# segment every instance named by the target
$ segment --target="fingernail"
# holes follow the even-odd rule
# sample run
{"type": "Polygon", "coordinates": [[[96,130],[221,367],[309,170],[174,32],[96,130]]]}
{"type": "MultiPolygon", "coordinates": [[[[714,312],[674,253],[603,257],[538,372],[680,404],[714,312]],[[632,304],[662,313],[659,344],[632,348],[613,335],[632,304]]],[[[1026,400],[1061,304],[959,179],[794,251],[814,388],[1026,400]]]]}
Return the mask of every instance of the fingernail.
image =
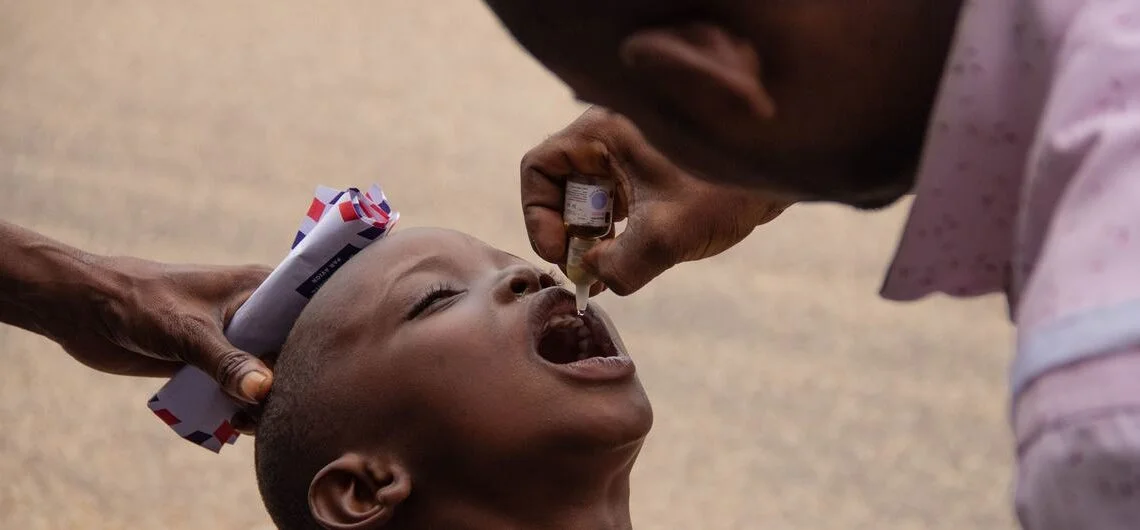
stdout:
{"type": "Polygon", "coordinates": [[[264,391],[264,385],[269,378],[263,373],[258,371],[253,371],[244,376],[240,383],[240,391],[241,395],[252,403],[257,403],[263,397],[264,391]]]}

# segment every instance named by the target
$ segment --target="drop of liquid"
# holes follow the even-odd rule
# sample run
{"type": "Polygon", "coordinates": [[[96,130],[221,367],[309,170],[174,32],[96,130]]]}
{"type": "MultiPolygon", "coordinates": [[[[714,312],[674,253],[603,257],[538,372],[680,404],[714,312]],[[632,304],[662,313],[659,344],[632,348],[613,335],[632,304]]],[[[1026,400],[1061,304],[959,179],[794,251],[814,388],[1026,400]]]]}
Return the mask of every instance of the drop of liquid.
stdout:
{"type": "Polygon", "coordinates": [[[576,298],[576,305],[578,316],[582,316],[586,310],[588,302],[590,285],[586,284],[577,284],[575,292],[576,298]]]}

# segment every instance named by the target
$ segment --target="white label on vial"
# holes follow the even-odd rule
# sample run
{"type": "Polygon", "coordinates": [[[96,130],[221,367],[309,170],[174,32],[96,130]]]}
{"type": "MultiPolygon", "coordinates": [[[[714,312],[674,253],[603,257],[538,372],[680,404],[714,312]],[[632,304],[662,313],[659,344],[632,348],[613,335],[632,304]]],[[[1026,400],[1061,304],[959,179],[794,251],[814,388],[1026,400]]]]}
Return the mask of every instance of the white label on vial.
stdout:
{"type": "Polygon", "coordinates": [[[612,192],[609,186],[567,181],[565,193],[564,219],[567,224],[572,225],[594,227],[609,227],[612,213],[612,192]]]}

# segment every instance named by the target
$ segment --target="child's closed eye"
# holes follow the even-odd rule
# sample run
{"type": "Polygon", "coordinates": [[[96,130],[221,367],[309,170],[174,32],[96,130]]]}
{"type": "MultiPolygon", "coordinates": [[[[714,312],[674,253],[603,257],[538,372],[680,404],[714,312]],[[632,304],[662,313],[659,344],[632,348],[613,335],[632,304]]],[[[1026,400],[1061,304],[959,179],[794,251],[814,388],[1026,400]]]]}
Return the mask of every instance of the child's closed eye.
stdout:
{"type": "Polygon", "coordinates": [[[451,287],[445,284],[437,284],[427,291],[411,309],[406,316],[407,321],[414,319],[440,301],[445,300],[456,295],[461,294],[462,291],[451,287]]]}

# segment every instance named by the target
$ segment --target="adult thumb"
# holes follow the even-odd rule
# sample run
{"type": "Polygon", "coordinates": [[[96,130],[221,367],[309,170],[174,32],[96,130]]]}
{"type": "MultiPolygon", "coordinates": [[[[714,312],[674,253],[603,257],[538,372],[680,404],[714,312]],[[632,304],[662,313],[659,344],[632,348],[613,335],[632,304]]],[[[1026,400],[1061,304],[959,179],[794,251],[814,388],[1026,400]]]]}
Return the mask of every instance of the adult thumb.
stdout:
{"type": "Polygon", "coordinates": [[[616,294],[625,296],[635,292],[678,262],[675,246],[659,235],[651,231],[644,231],[628,226],[625,231],[613,238],[600,242],[583,257],[584,267],[616,294]]]}
{"type": "Polygon", "coordinates": [[[265,363],[252,354],[236,348],[223,337],[214,336],[202,345],[202,350],[199,355],[194,356],[194,360],[190,363],[213,377],[224,391],[233,398],[252,404],[257,404],[266,396],[272,383],[272,373],[265,363]]]}

